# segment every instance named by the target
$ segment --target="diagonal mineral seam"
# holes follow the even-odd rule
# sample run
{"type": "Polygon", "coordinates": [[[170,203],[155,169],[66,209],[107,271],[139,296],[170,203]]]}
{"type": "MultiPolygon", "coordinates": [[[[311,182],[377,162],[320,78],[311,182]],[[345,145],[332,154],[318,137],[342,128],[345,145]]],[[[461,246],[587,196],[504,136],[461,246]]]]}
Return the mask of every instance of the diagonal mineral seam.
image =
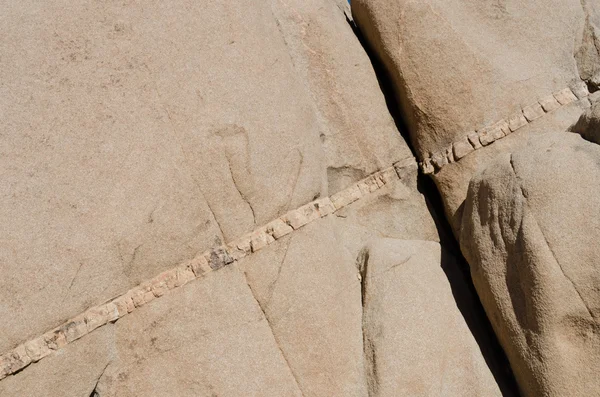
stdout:
{"type": "Polygon", "coordinates": [[[68,344],[92,332],[96,329],[110,323],[114,323],[127,314],[175,289],[240,260],[246,256],[266,247],[270,244],[314,221],[327,216],[382,188],[391,182],[401,180],[398,168],[412,167],[416,165],[414,158],[409,158],[397,162],[387,168],[372,174],[366,178],[329,197],[321,198],[295,209],[265,225],[257,228],[253,232],[227,244],[198,254],[194,259],[185,262],[150,279],[109,301],[93,307],[69,320],[60,326],[20,345],[0,356],[0,381],[7,376],[15,374],[30,365],[60,350],[68,344]]]}

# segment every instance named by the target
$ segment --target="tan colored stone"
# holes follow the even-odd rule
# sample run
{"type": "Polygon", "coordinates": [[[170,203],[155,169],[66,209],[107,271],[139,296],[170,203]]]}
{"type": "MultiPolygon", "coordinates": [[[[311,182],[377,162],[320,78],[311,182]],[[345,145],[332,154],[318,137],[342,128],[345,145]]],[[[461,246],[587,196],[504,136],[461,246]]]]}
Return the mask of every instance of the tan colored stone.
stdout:
{"type": "Polygon", "coordinates": [[[313,201],[295,210],[289,211],[282,219],[295,230],[300,228],[310,222],[320,217],[319,213],[313,201]]]}
{"type": "Polygon", "coordinates": [[[19,345],[4,356],[7,364],[4,364],[7,366],[5,370],[6,374],[13,374],[29,365],[32,361],[31,357],[27,353],[26,349],[24,345],[19,345]]]}
{"type": "MultiPolygon", "coordinates": [[[[388,184],[398,179],[399,177],[397,172],[395,166],[386,169],[380,172],[380,176],[385,184],[388,184]]],[[[416,166],[416,162],[413,158],[412,161],[413,166],[416,166]]]]}
{"type": "Polygon", "coordinates": [[[194,280],[195,279],[195,275],[190,267],[185,264],[177,267],[177,276],[176,287],[179,287],[188,283],[194,280]]]}
{"type": "Polygon", "coordinates": [[[286,223],[282,220],[278,218],[267,225],[266,231],[276,239],[279,239],[287,235],[293,231],[293,228],[286,223]]]}
{"type": "Polygon", "coordinates": [[[251,238],[251,242],[252,252],[255,252],[267,246],[274,241],[275,241],[274,237],[269,234],[263,229],[259,229],[252,233],[251,238]]]}
{"type": "Polygon", "coordinates": [[[500,129],[504,137],[510,134],[511,132],[508,121],[506,119],[502,119],[494,124],[493,127],[498,128],[500,129]]]}
{"type": "Polygon", "coordinates": [[[43,358],[47,356],[52,352],[48,346],[47,342],[44,336],[41,336],[27,342],[24,344],[26,352],[33,362],[36,362],[43,358]]]}
{"type": "Polygon", "coordinates": [[[544,97],[539,100],[539,102],[545,112],[550,112],[559,108],[560,104],[553,95],[549,95],[545,97],[544,97]]]}
{"type": "Polygon", "coordinates": [[[144,303],[144,304],[149,303],[155,299],[157,298],[151,290],[147,290],[149,291],[145,291],[143,295],[144,303]]]}
{"type": "Polygon", "coordinates": [[[64,333],[67,343],[70,343],[80,338],[88,333],[88,329],[85,320],[84,315],[80,315],[70,320],[64,325],[61,327],[64,333]]]}
{"type": "MultiPolygon", "coordinates": [[[[314,204],[321,218],[331,214],[335,212],[336,209],[329,197],[319,199],[315,200],[314,204]]],[[[375,178],[378,188],[384,185],[383,181],[377,178],[375,178]]]]}
{"type": "Polygon", "coordinates": [[[508,121],[510,130],[514,132],[518,129],[523,127],[528,124],[527,120],[521,111],[518,113],[510,117],[508,121]]]}
{"type": "Polygon", "coordinates": [[[494,134],[492,132],[490,127],[482,129],[478,132],[479,138],[479,140],[482,146],[486,146],[494,142],[495,140],[494,134]]]}
{"type": "Polygon", "coordinates": [[[10,374],[10,369],[9,360],[7,356],[5,355],[0,355],[0,381],[10,374]]]}
{"type": "Polygon", "coordinates": [[[112,301],[117,309],[119,318],[124,316],[128,314],[127,305],[124,298],[123,297],[119,297],[112,301]]]}
{"type": "Polygon", "coordinates": [[[470,143],[467,138],[464,138],[463,140],[455,142],[453,144],[454,157],[458,160],[462,159],[464,157],[470,153],[474,150],[473,146],[470,143]]]}
{"type": "Polygon", "coordinates": [[[439,152],[433,153],[431,157],[431,161],[437,171],[438,170],[442,168],[442,167],[448,163],[448,161],[444,150],[443,152],[439,152]]]}
{"type": "Polygon", "coordinates": [[[432,163],[432,159],[430,158],[425,158],[421,164],[422,170],[425,175],[434,173],[435,169],[433,164],[432,163]]]}
{"type": "Polygon", "coordinates": [[[366,195],[371,193],[375,191],[379,188],[379,184],[374,176],[370,176],[358,182],[357,184],[363,195],[366,195]]]}
{"type": "Polygon", "coordinates": [[[101,326],[106,324],[108,320],[108,314],[107,310],[106,305],[95,307],[90,309],[85,312],[84,317],[85,323],[87,327],[87,333],[91,332],[97,328],[101,326]]]}
{"type": "Polygon", "coordinates": [[[114,302],[110,302],[106,304],[107,322],[113,322],[119,319],[120,317],[120,313],[118,308],[114,302]]]}
{"type": "Polygon", "coordinates": [[[203,253],[199,254],[187,264],[193,270],[195,277],[199,277],[212,270],[208,263],[208,261],[203,253]]]}
{"type": "Polygon", "coordinates": [[[585,139],[600,145],[600,103],[597,102],[584,112],[576,123],[570,127],[570,131],[580,134],[585,139]]]}
{"type": "Polygon", "coordinates": [[[61,327],[57,328],[44,334],[43,337],[48,345],[49,349],[56,351],[62,348],[67,344],[67,340],[65,330],[61,327]]]}
{"type": "Polygon", "coordinates": [[[450,163],[455,162],[456,160],[453,153],[452,145],[446,149],[446,156],[449,164],[450,163]]]}
{"type": "Polygon", "coordinates": [[[142,288],[138,287],[131,291],[131,295],[133,303],[134,304],[137,309],[145,304],[144,295],[145,291],[142,288]]]}
{"type": "Polygon", "coordinates": [[[545,114],[544,110],[540,104],[536,102],[536,103],[529,106],[524,107],[523,109],[523,113],[526,119],[530,122],[531,122],[541,117],[545,114]]]}
{"type": "Polygon", "coordinates": [[[553,94],[555,98],[561,106],[562,105],[566,105],[570,103],[574,102],[578,99],[571,90],[570,88],[565,88],[553,94]]]}
{"type": "Polygon", "coordinates": [[[470,143],[473,147],[474,149],[478,149],[482,147],[482,146],[479,139],[479,135],[475,132],[468,134],[467,137],[470,143]]]}
{"type": "Polygon", "coordinates": [[[461,248],[470,264],[473,281],[490,320],[507,355],[524,396],[589,396],[591,390],[600,390],[600,336],[596,331],[600,314],[600,268],[596,265],[600,256],[600,219],[598,212],[600,201],[597,189],[600,184],[600,146],[582,139],[579,135],[557,132],[535,137],[522,149],[498,157],[473,178],[466,201],[460,240],[461,248]]]}
{"type": "MultiPolygon", "coordinates": [[[[49,355],[32,365],[0,381],[0,396],[7,397],[44,397],[99,396],[106,397],[102,389],[94,387],[102,377],[109,375],[117,357],[113,326],[106,326],[96,330],[85,337],[68,345],[58,353],[49,355]]],[[[137,335],[145,333],[138,330],[137,335]]],[[[3,368],[0,363],[0,374],[3,368]]]]}
{"type": "Polygon", "coordinates": [[[351,185],[351,186],[335,194],[331,197],[332,202],[337,210],[338,210],[348,205],[362,197],[362,194],[360,190],[357,185],[351,185]]]}
{"type": "Polygon", "coordinates": [[[251,243],[252,239],[252,233],[248,233],[237,239],[228,244],[227,251],[232,259],[235,261],[241,260],[244,257],[248,255],[252,252],[252,247],[251,243]]]}
{"type": "Polygon", "coordinates": [[[571,85],[570,87],[575,96],[580,100],[586,98],[589,94],[588,88],[586,83],[582,81],[578,80],[578,81],[571,85]]]}

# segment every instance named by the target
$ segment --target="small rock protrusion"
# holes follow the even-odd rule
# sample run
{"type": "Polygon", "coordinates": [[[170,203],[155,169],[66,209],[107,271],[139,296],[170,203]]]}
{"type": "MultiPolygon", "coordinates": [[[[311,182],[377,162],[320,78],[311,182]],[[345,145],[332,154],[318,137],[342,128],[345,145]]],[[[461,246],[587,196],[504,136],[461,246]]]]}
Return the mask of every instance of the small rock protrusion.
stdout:
{"type": "Polygon", "coordinates": [[[539,102],[545,112],[547,113],[557,109],[560,107],[560,104],[553,95],[549,95],[539,100],[539,102]]]}

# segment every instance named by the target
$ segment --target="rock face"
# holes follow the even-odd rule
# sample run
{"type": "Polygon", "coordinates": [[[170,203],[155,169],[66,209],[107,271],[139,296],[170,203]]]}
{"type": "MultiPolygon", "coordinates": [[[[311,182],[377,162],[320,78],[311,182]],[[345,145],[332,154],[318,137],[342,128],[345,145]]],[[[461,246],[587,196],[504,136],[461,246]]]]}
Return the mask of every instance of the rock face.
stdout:
{"type": "Polygon", "coordinates": [[[523,394],[530,396],[589,395],[599,389],[597,373],[599,356],[597,307],[600,296],[597,283],[600,255],[597,245],[600,217],[596,193],[600,180],[597,118],[599,47],[598,1],[564,1],[548,2],[432,0],[418,2],[401,0],[352,0],[354,20],[386,70],[423,173],[431,174],[444,202],[446,215],[469,263],[476,289],[508,358],[523,394]],[[565,132],[569,127],[585,138],[565,132]]]}
{"type": "Polygon", "coordinates": [[[51,0],[42,4],[6,3],[0,19],[0,168],[1,172],[0,239],[0,396],[324,396],[393,396],[403,393],[424,396],[511,396],[510,374],[463,271],[459,251],[439,244],[443,221],[434,217],[417,181],[417,163],[396,128],[368,57],[343,13],[345,1],[323,0],[198,2],[179,0],[163,4],[51,0]]]}
{"type": "Polygon", "coordinates": [[[479,167],[486,164],[499,153],[515,150],[525,143],[524,134],[548,132],[548,127],[563,131],[576,120],[585,104],[575,103],[587,91],[580,78],[590,79],[589,65],[595,65],[591,43],[597,43],[597,37],[591,34],[597,30],[594,2],[574,0],[553,2],[549,7],[547,1],[530,1],[525,5],[519,0],[498,1],[430,0],[418,2],[399,0],[356,0],[351,3],[354,17],[368,42],[385,66],[398,98],[413,146],[426,172],[435,172],[434,178],[443,197],[449,219],[457,233],[460,223],[461,209],[470,179],[479,167]],[[578,62],[584,54],[589,54],[585,61],[578,62]]]}
{"type": "Polygon", "coordinates": [[[570,130],[579,134],[585,139],[596,144],[600,145],[600,103],[596,102],[585,112],[582,115],[575,125],[571,126],[570,130]]]}
{"type": "Polygon", "coordinates": [[[497,159],[473,178],[465,205],[461,241],[461,246],[470,264],[474,282],[491,321],[511,363],[523,392],[531,396],[586,396],[600,390],[597,374],[600,369],[600,336],[598,332],[600,309],[600,251],[597,242],[600,237],[600,203],[597,192],[600,181],[600,146],[585,141],[575,134],[560,133],[543,136],[523,149],[497,159]]]}

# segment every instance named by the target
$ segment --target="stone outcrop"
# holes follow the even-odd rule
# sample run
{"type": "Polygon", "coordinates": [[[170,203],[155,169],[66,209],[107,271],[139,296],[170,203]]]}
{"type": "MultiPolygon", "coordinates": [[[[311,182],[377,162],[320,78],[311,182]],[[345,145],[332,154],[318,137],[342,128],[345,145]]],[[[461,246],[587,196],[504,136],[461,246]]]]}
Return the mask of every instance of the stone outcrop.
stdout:
{"type": "Polygon", "coordinates": [[[463,218],[461,246],[470,264],[474,282],[491,321],[510,361],[524,394],[532,396],[593,396],[600,388],[597,374],[600,369],[600,336],[598,332],[600,309],[600,249],[597,242],[600,237],[600,201],[597,194],[600,183],[600,146],[586,141],[574,134],[557,133],[541,136],[524,149],[500,157],[475,176],[470,185],[463,218]]]}
{"type": "Polygon", "coordinates": [[[597,375],[600,351],[597,339],[598,323],[595,312],[600,298],[596,282],[600,256],[596,244],[600,217],[595,190],[600,186],[598,133],[596,123],[598,92],[598,3],[593,1],[527,2],[510,1],[500,2],[372,0],[353,0],[353,18],[386,71],[407,126],[407,133],[424,172],[431,175],[444,201],[446,215],[469,263],[477,292],[506,353],[523,394],[530,396],[593,395],[599,388],[597,375]],[[587,140],[567,131],[569,127],[587,140]]]}
{"type": "Polygon", "coordinates": [[[564,132],[590,103],[582,99],[587,90],[581,79],[590,77],[580,69],[573,47],[579,49],[586,45],[584,35],[595,22],[594,7],[578,0],[558,1],[549,6],[546,1],[534,1],[527,4],[514,0],[501,3],[489,1],[478,2],[429,0],[421,2],[384,0],[355,0],[352,4],[354,18],[373,50],[385,66],[396,93],[413,147],[425,171],[436,172],[434,179],[442,195],[449,220],[457,235],[460,227],[461,211],[470,180],[479,167],[486,164],[500,153],[508,153],[523,146],[529,136],[555,130],[564,132]],[[453,161],[455,144],[460,161],[446,165],[449,157],[453,161]]]}
{"type": "Polygon", "coordinates": [[[596,102],[587,111],[583,113],[579,120],[570,128],[571,131],[580,134],[585,139],[596,144],[600,145],[600,103],[596,102]]]}
{"type": "Polygon", "coordinates": [[[345,16],[345,0],[196,2],[181,0],[160,4],[52,0],[41,4],[7,3],[0,21],[0,79],[2,199],[0,249],[0,318],[0,395],[5,396],[306,396],[387,396],[405,391],[425,396],[511,395],[510,373],[463,271],[458,250],[440,244],[444,221],[433,216],[417,177],[417,163],[391,117],[370,60],[345,16]]]}

